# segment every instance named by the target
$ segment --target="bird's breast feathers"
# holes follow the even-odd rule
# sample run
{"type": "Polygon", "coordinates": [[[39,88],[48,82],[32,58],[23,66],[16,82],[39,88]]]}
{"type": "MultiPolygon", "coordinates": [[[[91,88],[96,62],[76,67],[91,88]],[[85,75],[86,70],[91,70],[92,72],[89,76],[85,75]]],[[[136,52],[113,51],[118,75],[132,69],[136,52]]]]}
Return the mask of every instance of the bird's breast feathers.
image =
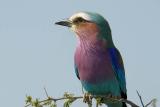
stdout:
{"type": "Polygon", "coordinates": [[[106,51],[101,51],[101,49],[98,50],[94,49],[85,49],[81,47],[79,47],[76,49],[75,56],[75,63],[77,67],[79,74],[80,79],[83,80],[93,83],[101,82],[102,81],[109,80],[115,78],[114,75],[113,68],[112,70],[112,65],[110,61],[110,58],[106,49],[106,51]]]}

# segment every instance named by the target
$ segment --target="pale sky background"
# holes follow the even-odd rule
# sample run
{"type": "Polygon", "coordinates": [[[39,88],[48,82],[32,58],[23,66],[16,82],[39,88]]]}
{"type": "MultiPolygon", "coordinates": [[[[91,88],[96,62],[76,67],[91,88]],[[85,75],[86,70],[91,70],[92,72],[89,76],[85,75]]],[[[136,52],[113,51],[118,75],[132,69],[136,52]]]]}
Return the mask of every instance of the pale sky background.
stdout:
{"type": "MultiPolygon", "coordinates": [[[[62,96],[65,91],[74,93],[77,95],[81,95],[81,85],[74,72],[74,68],[73,59],[76,42],[76,37],[73,32],[69,31],[69,29],[64,27],[54,25],[54,22],[67,18],[77,11],[88,11],[97,12],[104,16],[108,21],[111,27],[114,41],[115,44],[122,54],[125,65],[127,80],[128,99],[131,100],[140,105],[139,99],[136,93],[137,89],[141,94],[145,103],[148,103],[152,98],[156,98],[159,100],[156,106],[160,106],[160,54],[160,0],[92,0],[0,0],[0,103],[0,107],[23,107],[26,94],[39,98],[46,98],[43,88],[44,86],[47,88],[49,95],[57,97],[62,96]]],[[[72,107],[88,107],[79,101],[74,103],[72,107]]]]}

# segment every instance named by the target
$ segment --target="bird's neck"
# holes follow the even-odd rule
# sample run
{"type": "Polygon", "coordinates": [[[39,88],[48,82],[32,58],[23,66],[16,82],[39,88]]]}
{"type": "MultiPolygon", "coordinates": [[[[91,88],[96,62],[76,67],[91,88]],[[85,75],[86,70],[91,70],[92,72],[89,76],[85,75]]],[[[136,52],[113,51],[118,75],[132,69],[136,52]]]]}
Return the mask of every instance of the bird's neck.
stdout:
{"type": "Polygon", "coordinates": [[[103,39],[101,35],[98,35],[100,34],[96,32],[94,33],[89,32],[91,33],[86,32],[88,33],[82,33],[84,34],[80,33],[77,33],[78,37],[78,46],[90,49],[92,48],[97,49],[102,48],[100,49],[113,48],[114,46],[114,45],[112,41],[112,38],[107,38],[110,40],[108,40],[104,38],[103,39]]]}
{"type": "Polygon", "coordinates": [[[83,46],[87,46],[88,48],[95,47],[102,47],[107,48],[114,47],[114,45],[112,39],[111,33],[105,32],[103,32],[107,30],[105,29],[100,30],[99,26],[95,25],[97,24],[92,23],[88,23],[88,24],[81,25],[76,29],[76,33],[78,37],[79,45],[83,46]]]}
{"type": "Polygon", "coordinates": [[[110,45],[108,41],[104,39],[100,39],[96,38],[95,40],[95,38],[89,39],[91,38],[87,38],[81,37],[83,38],[78,38],[77,50],[76,48],[76,50],[82,54],[87,55],[85,56],[90,55],[88,56],[93,55],[97,55],[101,54],[106,53],[108,47],[109,48],[113,48],[114,46],[115,45],[110,45]]]}

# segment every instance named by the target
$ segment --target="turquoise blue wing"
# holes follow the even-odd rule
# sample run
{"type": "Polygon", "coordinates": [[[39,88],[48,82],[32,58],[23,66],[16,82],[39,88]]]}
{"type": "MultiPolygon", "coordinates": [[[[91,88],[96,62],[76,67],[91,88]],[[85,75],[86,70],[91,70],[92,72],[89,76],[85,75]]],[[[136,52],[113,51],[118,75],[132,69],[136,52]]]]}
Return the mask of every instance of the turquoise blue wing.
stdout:
{"type": "Polygon", "coordinates": [[[109,52],[111,60],[112,66],[116,76],[117,80],[118,80],[121,91],[121,94],[123,97],[124,98],[128,97],[126,95],[126,85],[125,72],[122,58],[119,51],[115,48],[109,48],[109,52]]]}

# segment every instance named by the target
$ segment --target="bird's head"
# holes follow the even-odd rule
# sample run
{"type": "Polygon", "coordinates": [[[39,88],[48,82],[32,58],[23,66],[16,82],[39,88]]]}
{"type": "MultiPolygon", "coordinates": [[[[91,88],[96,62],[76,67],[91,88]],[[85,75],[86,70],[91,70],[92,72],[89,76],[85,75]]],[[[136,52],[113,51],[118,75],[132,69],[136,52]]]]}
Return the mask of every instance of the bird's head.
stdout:
{"type": "Polygon", "coordinates": [[[90,12],[79,12],[75,14],[74,14],[69,18],[67,20],[56,22],[55,24],[69,27],[70,28],[78,35],[78,37],[82,38],[86,37],[87,38],[96,38],[112,41],[111,32],[108,22],[99,14],[90,12]]]}

